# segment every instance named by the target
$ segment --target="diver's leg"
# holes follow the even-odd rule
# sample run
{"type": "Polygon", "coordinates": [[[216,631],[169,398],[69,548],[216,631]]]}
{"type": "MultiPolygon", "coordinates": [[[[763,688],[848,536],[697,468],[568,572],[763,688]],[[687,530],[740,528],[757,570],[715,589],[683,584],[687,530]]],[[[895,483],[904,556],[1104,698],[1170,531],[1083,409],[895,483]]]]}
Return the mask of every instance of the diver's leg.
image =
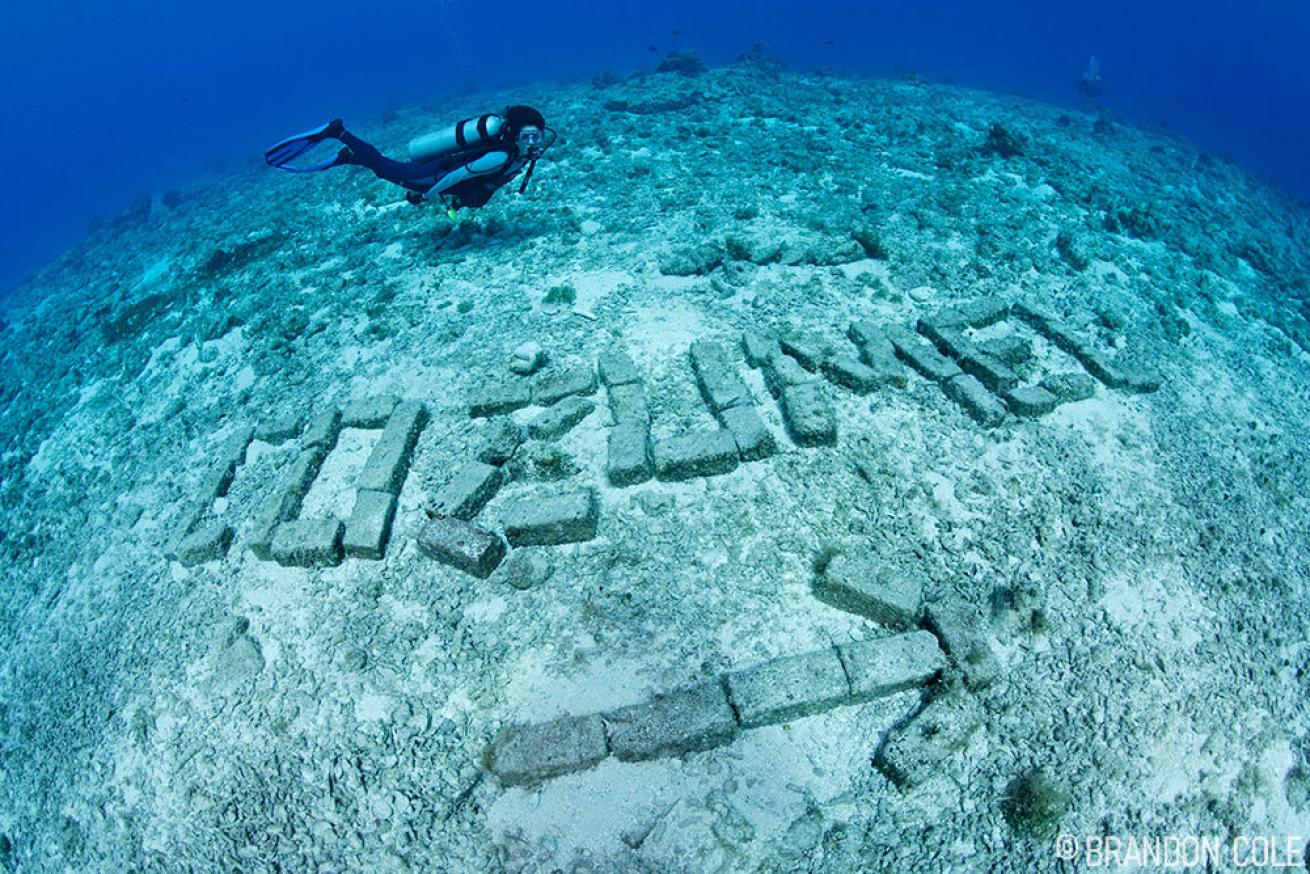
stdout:
{"type": "Polygon", "coordinates": [[[362,166],[370,170],[381,179],[415,190],[423,190],[428,186],[416,187],[416,180],[432,177],[431,163],[405,162],[398,161],[386,157],[375,147],[347,131],[343,130],[336,138],[347,147],[338,158],[338,163],[362,166]]]}

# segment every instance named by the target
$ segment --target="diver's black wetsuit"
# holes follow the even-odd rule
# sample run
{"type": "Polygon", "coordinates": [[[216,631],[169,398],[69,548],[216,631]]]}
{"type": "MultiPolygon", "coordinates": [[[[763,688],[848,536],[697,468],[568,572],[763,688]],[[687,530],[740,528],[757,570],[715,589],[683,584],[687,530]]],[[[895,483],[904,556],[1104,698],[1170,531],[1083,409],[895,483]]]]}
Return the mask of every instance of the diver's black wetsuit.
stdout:
{"type": "Polygon", "coordinates": [[[420,193],[428,190],[449,171],[463,162],[464,158],[455,159],[451,156],[443,156],[430,161],[416,162],[403,162],[386,157],[375,147],[347,131],[343,131],[338,138],[351,152],[340,163],[365,167],[382,179],[420,193]]]}

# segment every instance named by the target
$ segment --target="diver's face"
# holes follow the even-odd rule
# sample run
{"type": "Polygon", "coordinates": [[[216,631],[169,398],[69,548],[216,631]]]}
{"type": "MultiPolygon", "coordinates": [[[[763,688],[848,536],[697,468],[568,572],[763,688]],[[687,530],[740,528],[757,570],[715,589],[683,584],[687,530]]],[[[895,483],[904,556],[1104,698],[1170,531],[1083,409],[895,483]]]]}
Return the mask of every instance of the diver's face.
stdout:
{"type": "Polygon", "coordinates": [[[535,158],[541,153],[544,143],[544,133],[541,128],[533,126],[526,126],[519,133],[516,140],[519,149],[530,158],[535,158]]]}

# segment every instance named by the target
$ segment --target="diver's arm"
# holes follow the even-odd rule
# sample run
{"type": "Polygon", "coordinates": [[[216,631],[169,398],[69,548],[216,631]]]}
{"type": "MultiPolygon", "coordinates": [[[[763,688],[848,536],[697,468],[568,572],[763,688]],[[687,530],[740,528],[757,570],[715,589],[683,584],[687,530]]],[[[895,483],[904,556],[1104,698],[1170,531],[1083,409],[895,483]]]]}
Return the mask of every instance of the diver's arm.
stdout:
{"type": "Polygon", "coordinates": [[[510,153],[501,151],[492,151],[449,172],[424,193],[424,197],[433,197],[444,193],[454,186],[471,178],[493,174],[504,169],[510,161],[510,153]]]}

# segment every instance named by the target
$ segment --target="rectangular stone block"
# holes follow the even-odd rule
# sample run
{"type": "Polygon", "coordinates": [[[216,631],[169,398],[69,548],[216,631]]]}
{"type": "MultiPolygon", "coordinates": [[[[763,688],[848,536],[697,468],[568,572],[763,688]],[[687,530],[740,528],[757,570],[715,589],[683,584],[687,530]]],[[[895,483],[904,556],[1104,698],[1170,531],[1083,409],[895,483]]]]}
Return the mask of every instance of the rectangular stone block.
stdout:
{"type": "Polygon", "coordinates": [[[1041,386],[1056,397],[1058,402],[1065,403],[1085,400],[1092,397],[1095,393],[1096,381],[1090,376],[1084,373],[1066,372],[1061,372],[1048,375],[1042,379],[1041,386]]]}
{"type": "Polygon", "coordinates": [[[952,324],[943,324],[928,318],[920,318],[917,322],[916,327],[917,331],[930,341],[942,354],[958,359],[962,355],[978,349],[963,333],[960,325],[952,324]]]}
{"type": "Polygon", "coordinates": [[[840,609],[862,616],[889,627],[908,627],[917,623],[922,606],[922,585],[918,580],[893,568],[885,567],[882,562],[871,556],[855,556],[840,554],[832,559],[822,573],[815,578],[814,593],[818,598],[840,609]]]}
{"type": "Polygon", "coordinates": [[[705,341],[698,341],[691,344],[689,352],[691,363],[702,397],[713,412],[718,413],[728,408],[752,404],[752,399],[747,388],[736,371],[723,347],[716,343],[705,341]]]}
{"type": "Polygon", "coordinates": [[[739,729],[722,683],[717,680],[656,695],[651,700],[603,714],[607,729],[610,750],[619,760],[638,761],[705,750],[730,742],[739,729]]]}
{"type": "Polygon", "coordinates": [[[821,384],[816,382],[784,387],[779,399],[785,423],[793,441],[802,446],[830,445],[836,443],[837,431],[835,411],[821,384]]]}
{"type": "Polygon", "coordinates": [[[816,372],[823,360],[827,357],[828,351],[822,341],[811,337],[790,336],[782,338],[779,342],[783,352],[796,360],[806,371],[816,372]]]}
{"type": "Polygon", "coordinates": [[[340,563],[342,558],[342,540],[344,526],[339,520],[332,518],[320,519],[296,519],[279,524],[273,538],[271,550],[272,558],[279,564],[285,566],[310,567],[334,566],[340,563]]]}
{"type": "Polygon", "coordinates": [[[547,497],[522,496],[506,507],[502,520],[506,537],[511,546],[552,545],[590,540],[595,537],[599,514],[598,498],[592,489],[583,490],[547,497]]]}
{"type": "Polygon", "coordinates": [[[467,520],[473,519],[500,489],[507,475],[503,468],[477,461],[470,461],[461,465],[434,498],[430,509],[436,514],[467,520]]]}
{"type": "Polygon", "coordinates": [[[247,427],[239,430],[225,440],[219,448],[214,465],[203,480],[200,491],[200,501],[208,503],[226,495],[235,477],[236,470],[244,463],[247,449],[254,436],[254,429],[247,427]]]}
{"type": "Polygon", "coordinates": [[[527,406],[531,403],[531,387],[528,382],[516,379],[495,381],[484,384],[472,390],[468,396],[469,416],[474,418],[503,415],[527,406]]]}
{"type": "Polygon", "coordinates": [[[399,402],[396,397],[388,395],[381,395],[353,400],[347,404],[342,413],[342,422],[344,427],[371,429],[383,427],[399,402]]]}
{"type": "Polygon", "coordinates": [[[642,422],[625,422],[614,425],[608,436],[607,477],[613,485],[621,487],[644,482],[652,476],[653,470],[649,452],[648,427],[642,422]]]}
{"type": "Polygon", "coordinates": [[[301,500],[288,492],[283,484],[279,483],[272,493],[265,497],[254,516],[249,529],[247,544],[251,552],[259,559],[266,561],[272,558],[271,548],[273,539],[279,525],[284,521],[293,518],[299,511],[301,500]]]}
{"type": "Polygon", "coordinates": [[[977,379],[987,388],[994,393],[1001,394],[1017,386],[1019,382],[1018,376],[1002,362],[973,346],[971,350],[960,357],[959,364],[960,368],[977,379]]]}
{"type": "Polygon", "coordinates": [[[771,394],[776,398],[782,394],[783,390],[790,386],[808,384],[816,381],[814,376],[807,371],[792,357],[780,354],[765,364],[763,371],[766,386],[771,394]]]}
{"type": "Polygon", "coordinates": [[[301,430],[303,421],[301,414],[296,412],[284,413],[261,424],[256,431],[254,439],[274,445],[279,445],[298,436],[301,430]]]}
{"type": "Polygon", "coordinates": [[[867,701],[926,684],[936,679],[946,667],[946,659],[933,635],[927,631],[916,630],[895,636],[840,645],[838,651],[850,685],[852,698],[857,701],[867,701]]]}
{"type": "Polygon", "coordinates": [[[665,481],[674,481],[726,473],[736,468],[739,458],[737,445],[730,432],[723,428],[712,430],[696,430],[655,441],[652,447],[652,455],[657,479],[665,481]]]}
{"type": "Polygon", "coordinates": [[[1031,341],[1027,338],[1015,335],[1010,335],[992,339],[981,344],[980,348],[1008,366],[1012,367],[1020,365],[1030,360],[1033,355],[1033,346],[1031,341]]]}
{"type": "Polygon", "coordinates": [[[319,443],[309,448],[303,449],[293,461],[282,478],[281,490],[284,495],[282,515],[279,521],[292,518],[299,513],[301,504],[318,476],[326,456],[323,445],[319,443]]]}
{"type": "Polygon", "coordinates": [[[490,421],[483,432],[475,457],[484,463],[499,466],[504,464],[511,458],[525,439],[524,429],[508,417],[499,417],[490,421]]]}
{"type": "Polygon", "coordinates": [[[203,502],[211,503],[216,499],[226,495],[235,478],[235,466],[224,464],[219,464],[212,468],[204,477],[198,490],[199,499],[203,502]]]}
{"type": "Polygon", "coordinates": [[[944,382],[960,374],[961,370],[955,362],[944,356],[922,338],[898,326],[890,325],[885,328],[885,332],[895,348],[897,355],[911,367],[928,379],[939,382],[944,382]]]}
{"type": "Polygon", "coordinates": [[[845,673],[836,650],[829,648],[808,653],[773,660],[728,674],[727,680],[730,699],[743,727],[749,728],[801,718],[821,712],[846,702],[850,695],[845,673]]]}
{"type": "Polygon", "coordinates": [[[846,355],[837,355],[822,362],[821,368],[826,377],[836,384],[862,395],[872,392],[882,381],[875,371],[852,356],[846,355]]]}
{"type": "Polygon", "coordinates": [[[490,769],[504,783],[511,786],[529,784],[567,773],[587,769],[607,757],[608,751],[604,721],[598,713],[585,716],[560,718],[546,723],[511,726],[502,731],[493,743],[489,759],[490,769]]]}
{"type": "Polygon", "coordinates": [[[632,383],[607,388],[609,406],[615,423],[633,423],[650,424],[650,415],[642,383],[632,383]]]}
{"type": "Polygon", "coordinates": [[[1011,310],[1010,304],[1006,301],[1001,299],[992,298],[979,300],[959,306],[958,310],[969,327],[977,329],[986,327],[1004,320],[1009,317],[1011,310]]]}
{"type": "Polygon", "coordinates": [[[177,548],[176,555],[178,561],[187,567],[223,558],[227,553],[233,538],[233,529],[229,526],[216,522],[199,528],[182,539],[177,548]]]}
{"type": "Polygon", "coordinates": [[[642,382],[641,375],[631,358],[624,352],[620,350],[610,350],[598,356],[597,368],[601,382],[607,387],[642,382]]]}
{"type": "Polygon", "coordinates": [[[1001,401],[984,387],[975,377],[965,374],[960,374],[943,384],[943,389],[947,396],[962,406],[974,421],[987,427],[994,427],[1005,421],[1006,411],[1001,401]]]}
{"type": "Polygon", "coordinates": [[[1059,399],[1046,389],[1039,386],[1021,386],[1012,389],[1004,394],[1004,400],[1011,411],[1020,416],[1031,417],[1043,415],[1053,410],[1059,404],[1059,399]]]}
{"type": "Polygon", "coordinates": [[[597,385],[595,373],[590,366],[578,365],[542,374],[532,389],[532,402],[542,406],[548,406],[570,395],[591,395],[596,389],[597,385]]]}
{"type": "Polygon", "coordinates": [[[777,341],[772,338],[753,332],[748,331],[743,333],[742,340],[742,349],[748,365],[753,368],[759,368],[764,366],[781,351],[777,341]]]}
{"type": "Polygon", "coordinates": [[[875,755],[873,764],[893,782],[903,789],[910,789],[945,771],[951,756],[965,748],[984,719],[983,711],[973,696],[961,691],[937,695],[910,722],[891,734],[875,755]]]}
{"type": "Polygon", "coordinates": [[[737,447],[739,457],[744,461],[758,460],[771,456],[776,450],[776,441],[753,406],[741,406],[724,410],[719,416],[720,422],[730,434],[737,447]]]}
{"type": "Polygon", "coordinates": [[[1024,302],[1017,302],[1011,306],[1011,313],[1015,316],[1026,322],[1038,332],[1049,339],[1052,339],[1052,334],[1058,335],[1064,332],[1056,330],[1059,320],[1057,316],[1048,310],[1037,305],[1024,302]]]}
{"type": "Polygon", "coordinates": [[[302,450],[317,450],[324,458],[336,445],[342,425],[341,414],[338,409],[332,408],[315,416],[310,420],[301,436],[301,441],[300,445],[302,450]]]}
{"type": "Polygon", "coordinates": [[[565,399],[541,412],[527,423],[527,432],[532,438],[540,440],[550,440],[558,438],[569,431],[589,415],[595,408],[595,402],[584,397],[574,396],[565,399]]]}
{"type": "Polygon", "coordinates": [[[226,439],[219,449],[217,463],[234,469],[244,464],[247,450],[254,437],[255,429],[248,426],[240,428],[226,439]]]}
{"type": "Polygon", "coordinates": [[[476,526],[466,521],[437,515],[423,525],[416,539],[417,547],[426,555],[470,575],[483,579],[490,575],[503,559],[506,553],[505,541],[496,533],[476,526]]]}
{"type": "Polygon", "coordinates": [[[396,406],[356,481],[357,488],[399,494],[407,475],[414,447],[427,419],[426,409],[420,402],[405,401],[396,406]]]}
{"type": "Polygon", "coordinates": [[[895,358],[895,349],[882,327],[872,322],[863,320],[852,323],[848,330],[848,336],[860,350],[867,363],[869,358],[895,358]]]}
{"type": "Polygon", "coordinates": [[[974,611],[962,602],[939,602],[929,603],[925,609],[925,622],[927,627],[938,639],[942,647],[960,669],[968,686],[974,689],[982,688],[990,684],[1000,674],[1000,665],[987,640],[981,620],[974,611]]]}
{"type": "Polygon", "coordinates": [[[397,504],[397,496],[387,492],[362,490],[357,492],[353,510],[345,528],[343,547],[346,555],[358,558],[381,559],[384,555],[386,546],[390,536],[397,504]]]}

